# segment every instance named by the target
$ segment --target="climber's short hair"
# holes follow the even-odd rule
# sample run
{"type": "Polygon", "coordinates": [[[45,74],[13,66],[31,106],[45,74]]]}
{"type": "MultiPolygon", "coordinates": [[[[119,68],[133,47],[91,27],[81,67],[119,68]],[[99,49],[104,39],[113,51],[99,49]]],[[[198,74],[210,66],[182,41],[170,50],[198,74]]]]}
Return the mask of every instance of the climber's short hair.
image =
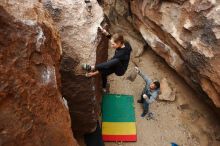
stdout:
{"type": "Polygon", "coordinates": [[[117,33],[115,34],[110,38],[116,43],[119,43],[124,44],[124,38],[122,34],[117,33]]]}
{"type": "Polygon", "coordinates": [[[155,81],[153,82],[157,90],[158,89],[160,88],[160,82],[159,81],[155,81]]]}

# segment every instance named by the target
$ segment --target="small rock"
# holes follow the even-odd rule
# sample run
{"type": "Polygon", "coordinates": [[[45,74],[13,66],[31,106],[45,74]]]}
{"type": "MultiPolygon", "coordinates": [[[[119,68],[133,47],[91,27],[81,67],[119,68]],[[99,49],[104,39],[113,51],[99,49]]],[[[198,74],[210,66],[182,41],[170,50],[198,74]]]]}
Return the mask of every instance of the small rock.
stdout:
{"type": "Polygon", "coordinates": [[[160,89],[161,93],[158,98],[159,100],[170,101],[175,101],[176,96],[175,95],[175,91],[173,91],[173,90],[170,86],[166,78],[163,78],[161,81],[160,85],[160,89]]]}
{"type": "Polygon", "coordinates": [[[129,74],[127,78],[127,80],[129,80],[133,82],[135,80],[137,76],[137,72],[134,70],[132,70],[129,74]]]}

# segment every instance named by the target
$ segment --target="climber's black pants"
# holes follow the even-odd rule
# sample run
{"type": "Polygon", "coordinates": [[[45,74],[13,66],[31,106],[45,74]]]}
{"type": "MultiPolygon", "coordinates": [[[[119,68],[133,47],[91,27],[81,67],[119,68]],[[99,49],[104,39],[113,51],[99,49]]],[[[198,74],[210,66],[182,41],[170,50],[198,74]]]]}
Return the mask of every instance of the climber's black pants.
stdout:
{"type": "Polygon", "coordinates": [[[96,65],[95,69],[99,71],[101,73],[102,77],[102,84],[103,88],[106,88],[107,82],[107,76],[113,73],[114,73],[119,76],[120,76],[124,75],[125,71],[126,71],[121,63],[119,59],[112,59],[106,62],[102,63],[101,63],[97,65],[96,65]]]}
{"type": "Polygon", "coordinates": [[[102,138],[101,128],[98,122],[97,121],[97,126],[95,131],[91,133],[84,135],[84,139],[85,139],[86,146],[105,146],[102,138]]]}

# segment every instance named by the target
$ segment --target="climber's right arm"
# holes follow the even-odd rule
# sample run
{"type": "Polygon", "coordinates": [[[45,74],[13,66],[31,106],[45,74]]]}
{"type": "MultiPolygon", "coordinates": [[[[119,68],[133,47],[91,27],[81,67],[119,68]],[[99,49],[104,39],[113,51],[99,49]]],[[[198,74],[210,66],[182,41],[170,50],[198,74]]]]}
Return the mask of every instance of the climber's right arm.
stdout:
{"type": "Polygon", "coordinates": [[[152,82],[150,78],[146,75],[143,74],[138,67],[135,67],[136,72],[142,77],[147,84],[148,85],[150,85],[151,81],[152,82]]]}

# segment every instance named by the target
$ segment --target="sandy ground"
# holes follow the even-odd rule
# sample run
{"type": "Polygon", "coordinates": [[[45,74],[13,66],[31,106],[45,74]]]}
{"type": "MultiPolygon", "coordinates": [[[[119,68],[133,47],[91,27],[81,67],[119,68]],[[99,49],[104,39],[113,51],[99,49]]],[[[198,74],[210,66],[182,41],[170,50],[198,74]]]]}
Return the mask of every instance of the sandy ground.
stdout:
{"type": "MultiPolygon", "coordinates": [[[[220,141],[217,141],[216,138],[215,133],[220,131],[220,125],[219,121],[213,111],[204,103],[200,97],[198,97],[192,89],[159,57],[151,50],[145,50],[144,54],[140,57],[139,68],[150,77],[153,79],[158,79],[160,80],[165,77],[171,85],[172,88],[176,88],[176,101],[172,102],[157,101],[150,105],[150,111],[154,113],[154,119],[150,120],[145,119],[140,116],[142,112],[142,106],[135,101],[139,99],[142,89],[144,85],[144,81],[138,76],[134,82],[127,80],[128,75],[133,71],[134,65],[132,62],[129,65],[128,71],[123,77],[119,77],[115,75],[111,75],[109,79],[110,87],[110,92],[118,94],[126,94],[133,95],[135,102],[135,106],[137,133],[138,138],[137,142],[133,143],[124,143],[120,144],[124,146],[169,146],[171,142],[175,142],[181,146],[220,146],[220,141]]],[[[113,142],[109,142],[104,144],[107,146],[115,146],[119,145],[118,143],[113,142]]],[[[112,49],[109,53],[112,54],[112,49]]]]}
{"type": "MultiPolygon", "coordinates": [[[[115,142],[106,142],[104,146],[115,146],[119,145],[124,146],[171,146],[170,142],[174,142],[181,146],[220,146],[220,141],[216,141],[216,133],[219,134],[220,132],[220,124],[216,114],[213,111],[208,105],[204,103],[202,99],[196,95],[194,91],[159,57],[151,50],[145,50],[144,54],[140,57],[140,61],[138,64],[140,69],[151,78],[160,80],[163,78],[167,78],[168,82],[170,83],[171,87],[176,89],[176,99],[174,102],[156,101],[150,105],[150,112],[154,112],[154,119],[150,120],[145,119],[140,116],[143,110],[141,105],[135,101],[140,98],[140,95],[144,85],[144,82],[141,77],[138,76],[134,82],[127,80],[127,78],[134,68],[134,64],[130,62],[128,70],[124,76],[120,77],[113,75],[109,76],[110,89],[110,93],[134,95],[137,132],[138,139],[137,142],[123,143],[120,144],[115,142]]],[[[82,138],[76,138],[81,146],[85,146],[82,138]]],[[[110,56],[112,56],[113,50],[110,49],[110,56]]]]}
{"type": "MultiPolygon", "coordinates": [[[[173,89],[176,89],[176,100],[173,102],[157,101],[150,105],[150,111],[154,113],[154,120],[147,120],[140,116],[143,110],[141,105],[135,101],[140,98],[141,92],[144,86],[144,80],[138,76],[134,82],[127,80],[127,78],[134,68],[134,65],[131,60],[128,69],[125,75],[121,77],[112,74],[108,79],[110,84],[110,92],[118,94],[127,94],[134,95],[137,132],[138,139],[137,142],[131,143],[122,143],[121,146],[170,146],[172,141],[181,146],[220,146],[220,141],[215,139],[220,139],[220,120],[210,107],[187,85],[184,80],[177,75],[175,71],[166,64],[163,59],[156,55],[151,49],[146,49],[141,57],[140,56],[138,65],[141,70],[151,78],[160,80],[166,77],[168,81],[173,89]]],[[[139,34],[134,33],[132,26],[129,26],[127,22],[120,22],[121,25],[115,26],[111,25],[114,32],[120,31],[127,32],[127,38],[131,44],[132,41],[134,51],[133,55],[137,53],[138,48],[142,46],[139,34]]],[[[107,142],[104,146],[116,146],[120,144],[113,142],[107,142]]],[[[113,56],[114,49],[109,49],[109,57],[113,56]]],[[[84,146],[82,138],[78,139],[81,146],[84,146]]]]}

